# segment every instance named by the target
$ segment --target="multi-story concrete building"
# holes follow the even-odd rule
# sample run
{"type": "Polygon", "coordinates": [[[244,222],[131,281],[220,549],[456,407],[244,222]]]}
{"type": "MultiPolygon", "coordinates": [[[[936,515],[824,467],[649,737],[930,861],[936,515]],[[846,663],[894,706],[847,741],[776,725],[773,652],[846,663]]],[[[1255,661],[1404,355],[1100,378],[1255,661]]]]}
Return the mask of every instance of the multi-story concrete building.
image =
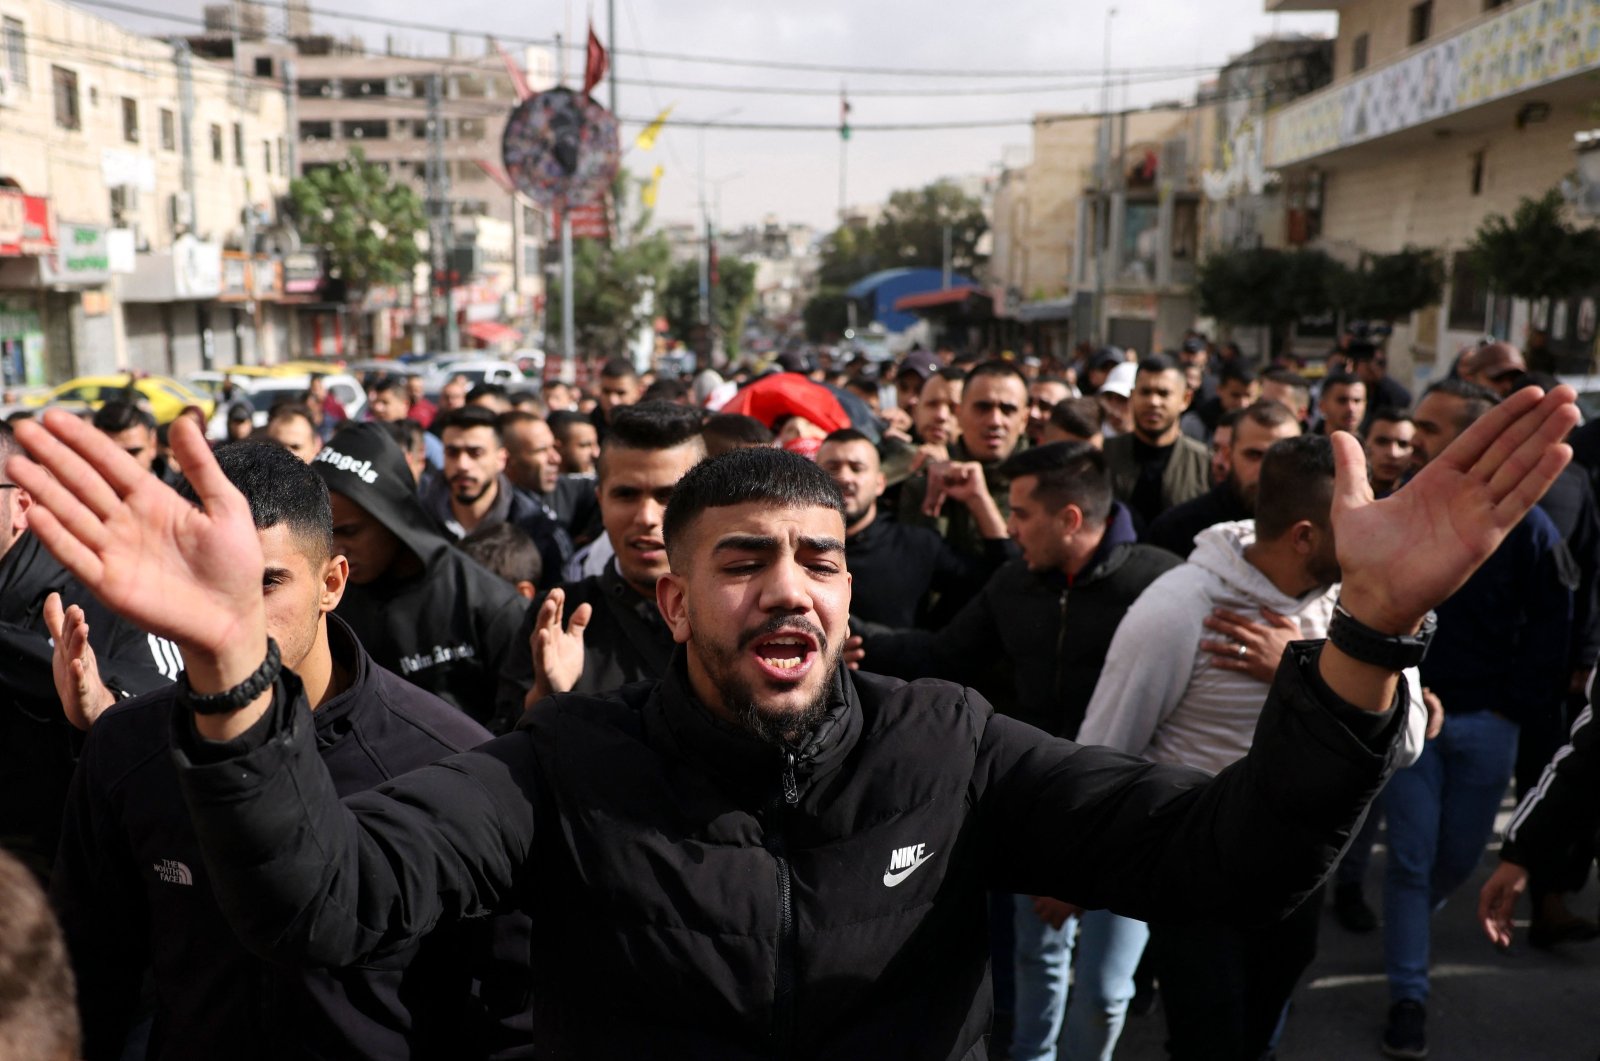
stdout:
{"type": "Polygon", "coordinates": [[[7,385],[34,384],[126,368],[177,374],[207,365],[280,358],[289,330],[278,263],[263,253],[280,234],[275,205],[288,186],[287,100],[277,84],[195,57],[182,45],[144,37],[56,0],[9,0],[0,16],[0,273],[0,343],[7,385]]]}
{"type": "Polygon", "coordinates": [[[1463,251],[1487,214],[1511,215],[1521,198],[1542,196],[1574,169],[1573,134],[1594,127],[1595,73],[1600,70],[1600,6],[1566,0],[1347,0],[1267,0],[1268,11],[1338,10],[1334,83],[1275,112],[1268,121],[1267,165],[1309,189],[1306,204],[1327,248],[1351,256],[1364,252],[1393,252],[1412,245],[1441,249],[1451,262],[1452,279],[1444,304],[1398,324],[1388,347],[1391,369],[1408,382],[1439,374],[1459,346],[1486,332],[1522,343],[1534,327],[1569,365],[1587,365],[1594,354],[1597,294],[1535,308],[1494,297],[1471,270],[1463,251]]]}
{"type": "MultiPolygon", "coordinates": [[[[369,53],[361,40],[311,34],[309,5],[286,12],[290,25],[305,31],[274,38],[249,0],[207,8],[208,33],[189,39],[197,51],[285,83],[293,94],[294,164],[296,176],[346,160],[354,147],[394,179],[410,186],[425,202],[432,196],[449,205],[450,233],[436,222],[428,233],[452,247],[470,246],[480,228],[471,221],[482,216],[501,222],[511,230],[509,269],[458,279],[450,299],[465,346],[484,341],[492,322],[498,337],[513,326],[529,341],[538,334],[544,284],[540,258],[548,226],[542,212],[517,199],[503,180],[500,144],[505,122],[518,101],[504,58],[487,42],[472,56],[453,37],[447,56],[395,55],[392,40],[384,53],[369,53]],[[428,185],[431,158],[442,164],[435,186],[428,185]],[[490,303],[498,307],[493,322],[482,319],[490,303]],[[429,122],[438,121],[437,142],[429,122]]],[[[301,327],[308,352],[328,354],[346,353],[354,341],[377,352],[400,352],[407,344],[436,344],[442,337],[445,308],[443,281],[428,283],[429,270],[421,270],[414,290],[387,287],[370,292],[355,316],[345,304],[308,304],[301,327]]],[[[533,92],[554,84],[553,58],[546,50],[524,49],[516,57],[533,92]]]]}

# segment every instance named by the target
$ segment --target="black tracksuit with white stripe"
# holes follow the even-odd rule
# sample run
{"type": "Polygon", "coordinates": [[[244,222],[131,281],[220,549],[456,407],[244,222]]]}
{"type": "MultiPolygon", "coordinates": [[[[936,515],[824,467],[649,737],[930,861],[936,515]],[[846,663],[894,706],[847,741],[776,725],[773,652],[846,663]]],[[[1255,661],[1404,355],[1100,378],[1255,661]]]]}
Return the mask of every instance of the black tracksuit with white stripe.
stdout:
{"type": "Polygon", "coordinates": [[[628,686],[609,698],[562,694],[533,707],[512,734],[342,801],[314,750],[314,732],[293,676],[281,681],[265,717],[235,742],[199,741],[187,716],[175,718],[180,779],[220,898],[242,938],[287,960],[338,965],[409,946],[441,921],[516,906],[532,915],[533,1035],[539,1058],[983,1058],[989,1017],[987,892],[1047,894],[1137,917],[1275,919],[1318,885],[1393,764],[1400,711],[1369,715],[1339,702],[1315,674],[1318,645],[1299,644],[1286,655],[1249,755],[1212,781],[1203,773],[1058,740],[994,711],[976,693],[953,684],[839,672],[815,736],[789,753],[715,720],[691,695],[681,652],[662,681],[628,686]]]}
{"type": "Polygon", "coordinates": [[[1508,826],[1501,854],[1503,859],[1528,868],[1534,876],[1559,874],[1575,855],[1592,855],[1600,850],[1600,729],[1595,723],[1592,703],[1580,713],[1571,731],[1570,742],[1556,753],[1536,786],[1527,793],[1508,826]]]}
{"type": "MultiPolygon", "coordinates": [[[[149,1059],[176,1059],[461,1059],[520,1056],[526,1053],[526,919],[497,918],[461,927],[362,968],[285,974],[250,953],[228,927],[180,791],[170,749],[175,686],[113,707],[96,722],[85,743],[70,799],[52,892],[75,964],[87,1059],[119,1059],[125,1038],[139,1019],[141,980],[147,972],[155,997],[149,1059]],[[488,1002],[472,981],[490,976],[503,984],[501,1000],[488,1002]],[[490,1007],[516,1014],[517,1030],[498,1028],[490,1007]],[[520,1053],[496,1048],[508,1041],[523,1047],[520,1053]],[[509,966],[500,966],[500,951],[510,952],[509,966]]],[[[340,619],[329,617],[330,649],[352,683],[311,714],[301,705],[307,745],[339,795],[358,792],[489,739],[486,731],[452,706],[375,665],[340,619]]]]}

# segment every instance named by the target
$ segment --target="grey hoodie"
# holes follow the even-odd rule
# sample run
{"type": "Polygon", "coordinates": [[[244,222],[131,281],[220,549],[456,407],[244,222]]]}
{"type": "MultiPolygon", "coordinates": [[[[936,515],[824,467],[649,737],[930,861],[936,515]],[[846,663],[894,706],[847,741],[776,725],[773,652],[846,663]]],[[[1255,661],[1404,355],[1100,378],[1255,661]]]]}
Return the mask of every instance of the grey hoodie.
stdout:
{"type": "MultiPolygon", "coordinates": [[[[1269,687],[1244,673],[1218,668],[1199,642],[1222,637],[1204,627],[1204,620],[1218,606],[1255,617],[1263,607],[1298,620],[1302,640],[1324,639],[1338,593],[1338,584],[1296,598],[1285,595],[1243,556],[1254,539],[1254,523],[1249,520],[1216,525],[1202,532],[1188,561],[1155,580],[1129,609],[1116,631],[1078,739],[1080,743],[1105,745],[1155,761],[1193,766],[1215,773],[1246,755],[1269,687]]],[[[1405,671],[1410,700],[1400,759],[1406,766],[1420,754],[1426,719],[1416,670],[1405,671]]]]}

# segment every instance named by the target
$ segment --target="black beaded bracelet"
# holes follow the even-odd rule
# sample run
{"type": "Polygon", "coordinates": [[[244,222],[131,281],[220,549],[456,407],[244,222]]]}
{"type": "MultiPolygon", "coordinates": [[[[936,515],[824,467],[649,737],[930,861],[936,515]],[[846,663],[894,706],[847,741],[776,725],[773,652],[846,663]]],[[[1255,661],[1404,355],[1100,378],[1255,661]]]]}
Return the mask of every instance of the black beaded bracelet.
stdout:
{"type": "Polygon", "coordinates": [[[257,669],[240,683],[222,692],[211,694],[196,694],[189,683],[187,671],[181,673],[177,681],[179,703],[199,714],[207,715],[231,713],[247,706],[269,688],[277,680],[282,668],[278,645],[269,636],[265,660],[257,669]]]}
{"type": "Polygon", "coordinates": [[[1437,628],[1436,614],[1429,611],[1416,635],[1389,635],[1373,629],[1353,617],[1340,603],[1335,604],[1334,613],[1327,631],[1327,639],[1347,655],[1361,662],[1396,671],[1419,665],[1424,658],[1437,628]]]}

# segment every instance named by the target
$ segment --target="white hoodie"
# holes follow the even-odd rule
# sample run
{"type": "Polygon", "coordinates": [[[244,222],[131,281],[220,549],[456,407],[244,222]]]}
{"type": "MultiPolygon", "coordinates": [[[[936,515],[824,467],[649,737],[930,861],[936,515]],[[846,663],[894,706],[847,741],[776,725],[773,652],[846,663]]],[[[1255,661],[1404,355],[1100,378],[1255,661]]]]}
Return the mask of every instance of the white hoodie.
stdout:
{"type": "MultiPolygon", "coordinates": [[[[1114,635],[1102,673],[1077,738],[1080,743],[1105,745],[1158,762],[1175,763],[1217,772],[1247,754],[1269,687],[1246,674],[1216,667],[1213,654],[1200,648],[1200,640],[1222,638],[1202,624],[1217,606],[1257,618],[1262,607],[1298,620],[1302,639],[1324,639],[1338,593],[1338,584],[1297,598],[1286,596],[1242,555],[1254,539],[1254,521],[1218,524],[1202,532],[1188,561],[1155,580],[1130,607],[1114,635]]],[[[1405,671],[1408,705],[1401,761],[1406,766],[1420,753],[1426,721],[1415,668],[1405,671]]]]}

